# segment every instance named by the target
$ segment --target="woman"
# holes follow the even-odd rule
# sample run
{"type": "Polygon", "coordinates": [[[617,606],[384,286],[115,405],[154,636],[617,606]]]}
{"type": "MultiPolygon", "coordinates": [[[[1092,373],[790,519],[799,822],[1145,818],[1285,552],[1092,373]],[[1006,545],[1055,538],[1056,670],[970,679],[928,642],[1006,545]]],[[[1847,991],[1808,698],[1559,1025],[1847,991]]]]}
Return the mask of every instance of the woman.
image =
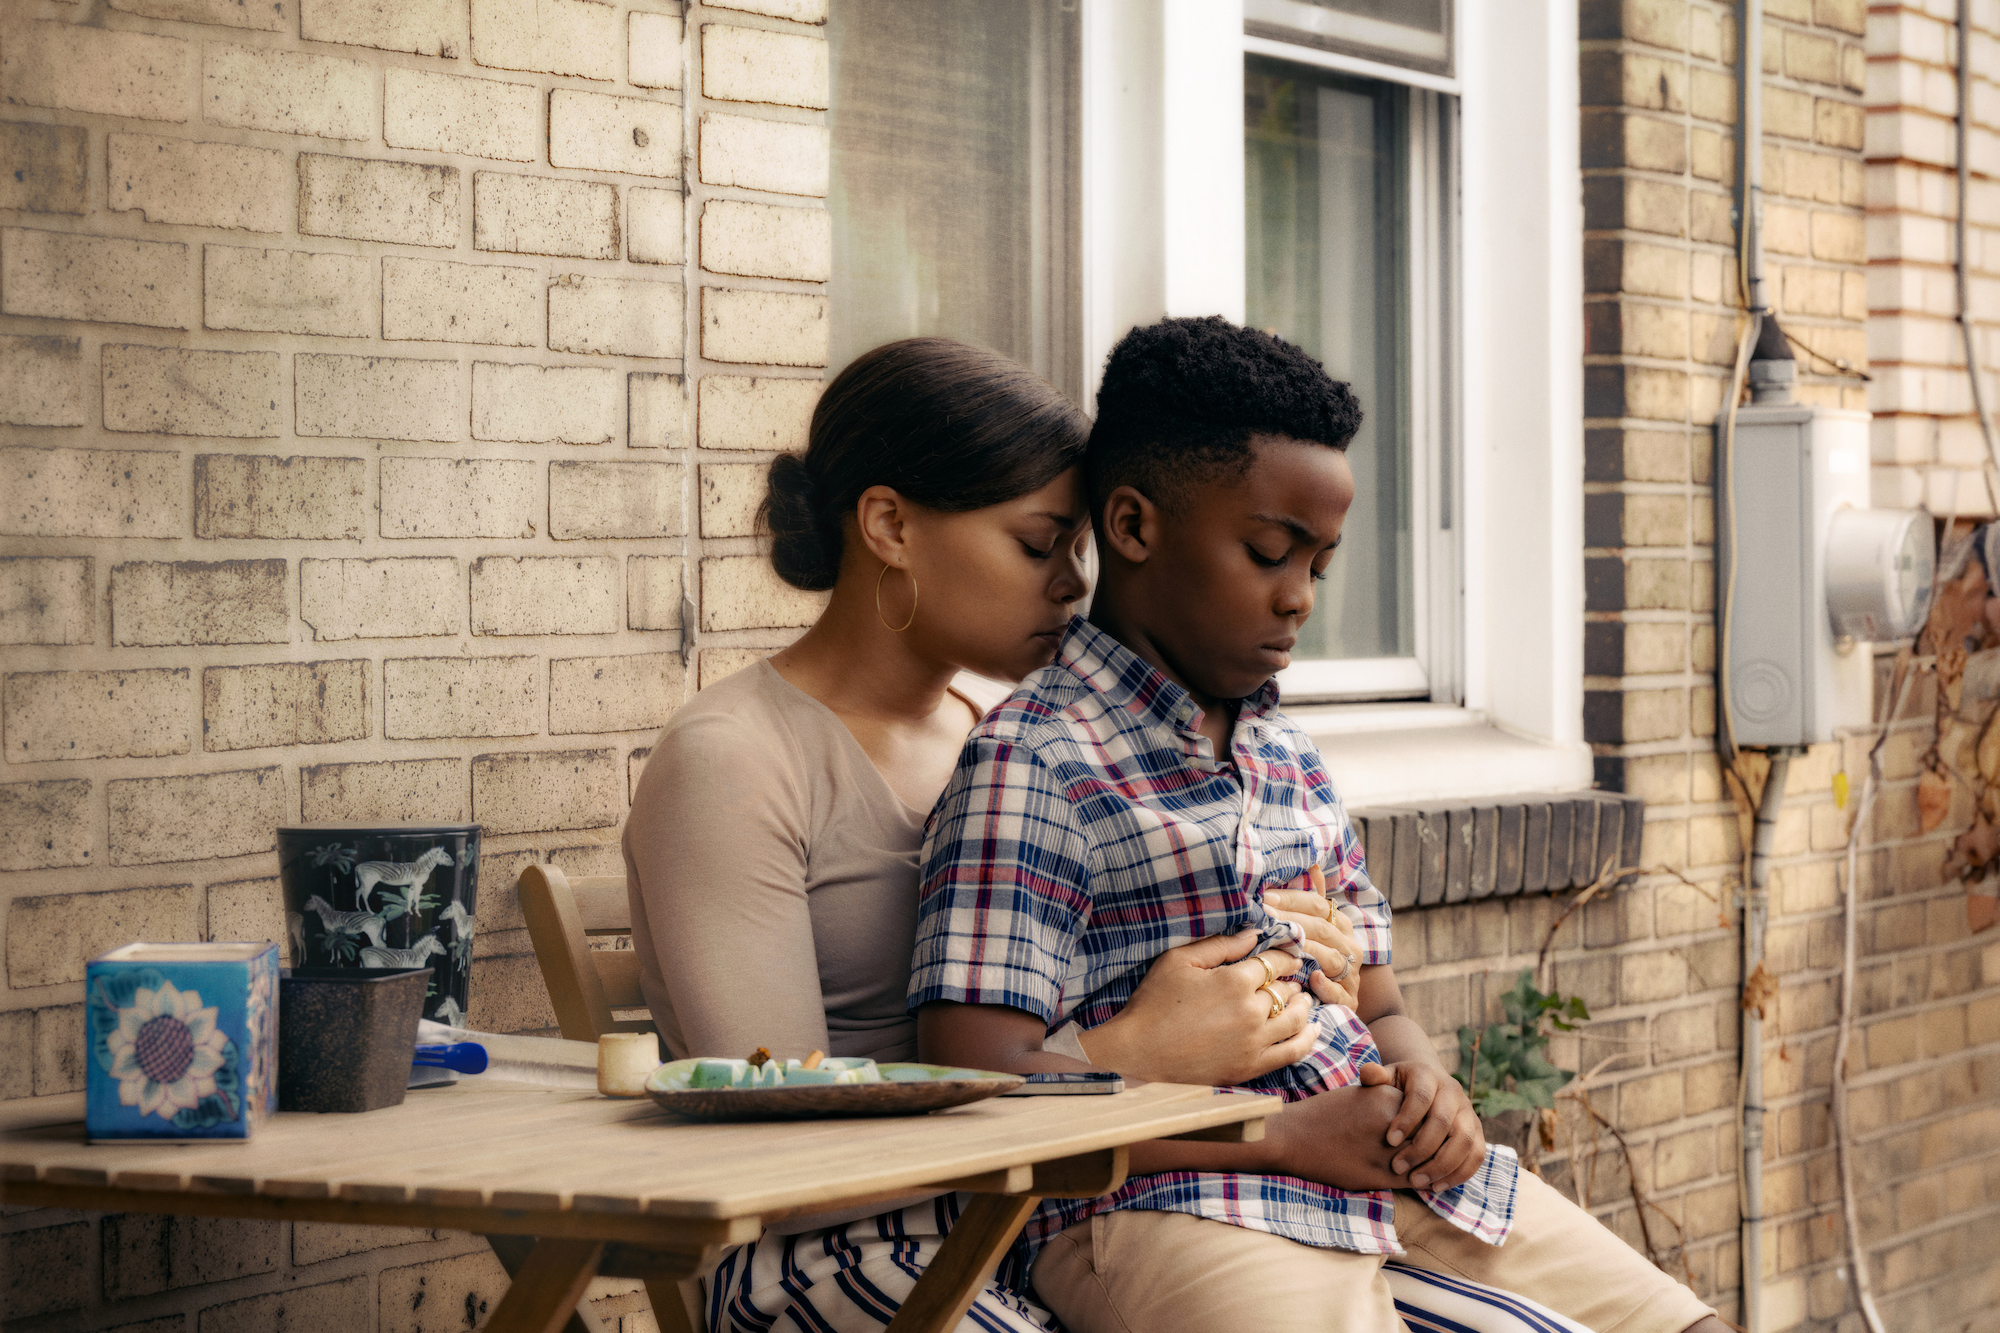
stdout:
{"type": "MultiPolygon", "coordinates": [[[[1014,681],[1052,661],[1057,638],[1086,587],[1081,561],[1089,527],[1078,467],[1089,426],[1048,384],[998,354],[941,338],[892,343],[862,356],[831,382],[815,411],[806,455],[775,460],[765,510],[778,574],[796,587],[832,592],[819,621],[790,648],[700,692],[664,728],[637,789],[623,842],[642,988],[673,1056],[828,1053],[913,1060],[916,1022],[905,1010],[924,820],[996,680],[1014,681]],[[744,987],[744,959],[759,963],[755,989],[744,987]]],[[[1247,934],[1184,946],[1159,959],[1130,1007],[1087,1035],[1066,1027],[1050,1046],[1138,1077],[1231,1084],[1295,1061],[1311,1044],[1310,1004],[1291,977],[1299,962],[1281,951],[1263,956],[1280,977],[1269,989],[1247,934]]],[[[768,1329],[790,1309],[798,1327],[861,1329],[885,1325],[956,1215],[955,1196],[857,1214],[796,1219],[726,1257],[709,1284],[711,1328],[768,1329]]],[[[1355,996],[1328,978],[1356,948],[1350,927],[1304,890],[1266,895],[1326,967],[1311,979],[1320,1001],[1352,1005],[1355,996]]],[[[1039,1330],[1048,1316],[1002,1288],[988,1287],[966,1318],[980,1329],[1039,1330]]]]}

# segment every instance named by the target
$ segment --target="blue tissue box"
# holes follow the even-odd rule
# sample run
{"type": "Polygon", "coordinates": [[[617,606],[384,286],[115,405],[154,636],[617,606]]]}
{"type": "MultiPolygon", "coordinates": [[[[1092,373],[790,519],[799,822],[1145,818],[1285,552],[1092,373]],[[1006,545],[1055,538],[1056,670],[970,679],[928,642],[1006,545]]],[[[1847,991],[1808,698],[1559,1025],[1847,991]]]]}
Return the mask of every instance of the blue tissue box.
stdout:
{"type": "Polygon", "coordinates": [[[277,946],[267,943],[218,942],[174,944],[133,943],[105,954],[87,963],[85,1037],[87,1043],[86,1126],[90,1141],[245,1139],[276,1106],[277,946]]]}

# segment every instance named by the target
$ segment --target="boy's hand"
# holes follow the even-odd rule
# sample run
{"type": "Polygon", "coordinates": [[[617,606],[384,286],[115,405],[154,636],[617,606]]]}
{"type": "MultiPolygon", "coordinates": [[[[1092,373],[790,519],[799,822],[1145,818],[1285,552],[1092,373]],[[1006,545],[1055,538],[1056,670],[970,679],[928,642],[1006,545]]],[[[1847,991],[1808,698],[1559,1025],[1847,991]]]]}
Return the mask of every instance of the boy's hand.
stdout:
{"type": "Polygon", "coordinates": [[[1291,1104],[1267,1121],[1262,1172],[1297,1176],[1341,1189],[1363,1191],[1409,1188],[1412,1182],[1391,1167],[1395,1150],[1386,1143],[1386,1132],[1404,1098],[1394,1087],[1384,1086],[1350,1086],[1328,1090],[1291,1104]]]}
{"type": "Polygon", "coordinates": [[[1410,1188],[1444,1190],[1470,1179],[1483,1163],[1486,1146],[1480,1121],[1464,1091],[1453,1078],[1437,1066],[1412,1060],[1391,1065],[1369,1064],[1360,1067],[1361,1084],[1366,1087],[1394,1086],[1402,1093],[1401,1105],[1386,1129],[1385,1142],[1395,1153],[1391,1166],[1396,1175],[1407,1176],[1410,1188]]]}

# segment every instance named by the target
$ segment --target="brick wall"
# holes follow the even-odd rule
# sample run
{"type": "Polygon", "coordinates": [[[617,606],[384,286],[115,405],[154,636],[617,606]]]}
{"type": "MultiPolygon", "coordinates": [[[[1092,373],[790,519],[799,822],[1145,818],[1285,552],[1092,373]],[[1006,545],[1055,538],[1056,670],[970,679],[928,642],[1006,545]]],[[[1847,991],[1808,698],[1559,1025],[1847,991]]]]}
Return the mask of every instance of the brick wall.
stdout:
{"type": "MultiPolygon", "coordinates": [[[[273,828],[298,819],[479,820],[488,835],[471,1022],[516,1031],[553,1022],[510,888],[530,858],[586,872],[618,870],[617,830],[651,736],[685,694],[785,642],[817,609],[751,556],[761,460],[801,444],[829,346],[825,0],[397,0],[0,0],[0,766],[0,887],[6,913],[0,1099],[79,1089],[83,960],[126,939],[283,938],[273,828]]],[[[463,1236],[41,1212],[0,1218],[0,1311],[40,1329],[467,1328],[506,1281],[482,1243],[463,1236]]],[[[599,1312],[645,1325],[644,1301],[629,1284],[599,1287],[599,1312]]]]}
{"type": "MultiPolygon", "coordinates": [[[[1557,945],[1559,985],[1583,992],[1597,1014],[1568,1067],[1629,1053],[1597,1078],[1593,1102],[1624,1129],[1660,1249],[1682,1241],[1698,1288],[1738,1319],[1736,892],[1744,829],[1714,759],[1711,436],[1734,349],[1735,7],[1699,0],[1582,0],[1582,124],[1586,213],[1586,727],[1601,783],[1649,802],[1643,862],[1687,876],[1649,875],[1616,900],[1587,907],[1557,945]]],[[[1798,348],[1802,399],[1875,412],[1876,501],[1949,508],[1950,480],[1982,456],[1962,420],[1967,396],[1942,337],[1952,308],[1937,269],[1949,154],[1948,0],[1916,9],[1842,0],[1766,0],[1763,86],[1768,290],[1798,348]],[[1921,137],[1929,167],[1898,159],[1921,137]]],[[[2000,1206],[2000,944],[1968,935],[1961,886],[1939,882],[1951,826],[1920,837],[1913,790],[1933,708],[1923,681],[1887,751],[1889,785],[1863,842],[1858,1031],[1850,1061],[1862,1232],[1890,1327],[1990,1328],[2000,1297],[1990,1238],[2000,1206]]],[[[1827,1106],[1842,938],[1837,858],[1852,816],[1833,796],[1838,771],[1860,789],[1866,744],[1857,737],[1793,762],[1774,875],[1767,963],[1781,987],[1766,1033],[1765,1328],[1854,1329],[1827,1106]]],[[[1434,920],[1476,1011],[1491,952],[1504,946],[1516,960],[1540,940],[1520,905],[1480,923],[1481,945],[1461,945],[1464,927],[1434,920]]],[[[1616,1146],[1604,1141],[1602,1216],[1637,1242],[1636,1214],[1616,1146]]],[[[1956,488],[1960,513],[1988,512],[1975,470],[1956,488]]],[[[2000,14],[1976,7],[1989,54],[2000,14]]],[[[1987,224],[2000,223],[2000,198],[1974,197],[1987,224]]],[[[1742,765],[1754,790],[1764,770],[1755,756],[1742,765]]]]}

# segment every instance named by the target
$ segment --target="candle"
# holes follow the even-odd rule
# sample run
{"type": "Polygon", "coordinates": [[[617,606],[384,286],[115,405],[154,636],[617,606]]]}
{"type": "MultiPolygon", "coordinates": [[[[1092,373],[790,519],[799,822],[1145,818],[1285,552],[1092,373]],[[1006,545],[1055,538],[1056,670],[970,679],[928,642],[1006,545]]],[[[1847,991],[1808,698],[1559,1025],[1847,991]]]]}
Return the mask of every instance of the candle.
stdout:
{"type": "Polygon", "coordinates": [[[644,1097],[646,1080],[660,1064],[658,1041],[656,1033],[605,1033],[598,1038],[597,1085],[600,1094],[616,1097],[644,1097]]]}

